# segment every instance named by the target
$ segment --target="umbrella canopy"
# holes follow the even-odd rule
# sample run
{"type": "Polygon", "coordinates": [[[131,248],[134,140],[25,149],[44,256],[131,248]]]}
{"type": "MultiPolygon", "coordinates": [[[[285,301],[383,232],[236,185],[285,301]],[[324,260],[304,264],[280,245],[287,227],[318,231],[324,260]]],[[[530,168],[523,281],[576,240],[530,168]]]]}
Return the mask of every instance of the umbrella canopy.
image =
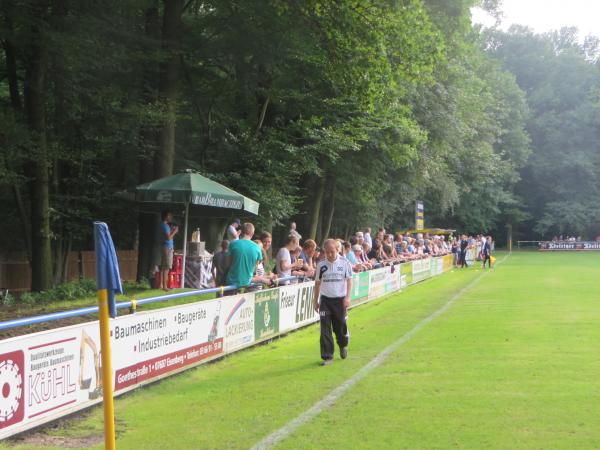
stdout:
{"type": "Polygon", "coordinates": [[[189,205],[196,209],[206,209],[207,214],[212,210],[216,213],[221,209],[244,212],[257,215],[259,208],[259,203],[199,174],[188,170],[188,171],[149,182],[136,187],[136,201],[144,203],[171,204],[180,204],[189,205]]]}
{"type": "Polygon", "coordinates": [[[214,217],[222,217],[236,211],[258,215],[259,203],[240,194],[189,169],[184,172],[139,185],[135,189],[135,201],[144,204],[150,204],[154,207],[161,206],[161,209],[167,209],[175,204],[181,204],[185,206],[185,215],[183,249],[183,274],[180,286],[184,288],[185,270],[187,251],[187,234],[190,209],[205,216],[214,217]]]}

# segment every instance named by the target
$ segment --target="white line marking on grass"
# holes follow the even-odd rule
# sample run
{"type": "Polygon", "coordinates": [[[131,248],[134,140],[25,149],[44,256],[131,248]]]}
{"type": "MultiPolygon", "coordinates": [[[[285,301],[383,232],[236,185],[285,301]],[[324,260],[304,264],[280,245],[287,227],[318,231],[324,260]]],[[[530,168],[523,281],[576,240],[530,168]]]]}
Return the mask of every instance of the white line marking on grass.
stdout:
{"type": "MultiPolygon", "coordinates": [[[[444,313],[460,298],[469,290],[473,288],[489,271],[485,271],[480,274],[476,278],[450,298],[443,306],[419,322],[410,330],[397,340],[388,346],[351,377],[328,394],[303,413],[257,443],[251,450],[258,450],[267,449],[279,443],[290,435],[301,426],[309,422],[324,410],[329,408],[352,387],[372,371],[384,363],[391,354],[408,341],[425,326],[444,313]]],[[[496,265],[500,264],[506,260],[510,254],[506,254],[501,261],[498,261],[496,265]]]]}

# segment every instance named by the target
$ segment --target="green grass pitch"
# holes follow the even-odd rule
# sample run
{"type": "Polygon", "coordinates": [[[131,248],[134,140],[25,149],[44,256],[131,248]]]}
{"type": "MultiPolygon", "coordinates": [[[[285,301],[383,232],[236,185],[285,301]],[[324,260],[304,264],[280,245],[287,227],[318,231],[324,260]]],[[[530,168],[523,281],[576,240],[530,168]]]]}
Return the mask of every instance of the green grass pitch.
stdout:
{"type": "MultiPolygon", "coordinates": [[[[420,330],[377,368],[354,386],[330,408],[283,440],[276,448],[526,449],[599,449],[600,443],[600,253],[514,253],[455,301],[450,309],[420,330]]],[[[196,368],[116,400],[118,449],[249,448],[311,407],[314,403],[349,378],[385,348],[446,303],[453,296],[483,273],[478,265],[466,270],[457,270],[350,311],[351,340],[348,360],[336,359],[331,367],[318,367],[318,326],[311,326],[265,345],[235,354],[215,363],[196,368]]],[[[65,420],[57,428],[48,427],[22,440],[0,443],[0,448],[62,448],[68,446],[102,448],[102,408],[95,408],[81,417],[65,420]]]]}

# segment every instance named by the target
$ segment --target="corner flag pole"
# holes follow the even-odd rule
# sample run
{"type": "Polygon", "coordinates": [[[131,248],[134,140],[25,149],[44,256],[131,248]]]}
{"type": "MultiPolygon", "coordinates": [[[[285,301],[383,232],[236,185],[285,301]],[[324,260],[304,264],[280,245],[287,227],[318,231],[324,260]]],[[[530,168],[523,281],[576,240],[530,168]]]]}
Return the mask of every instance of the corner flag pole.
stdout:
{"type": "Polygon", "coordinates": [[[94,222],[95,251],[96,255],[96,277],[99,308],[100,335],[102,362],[102,380],[104,417],[105,450],[116,450],[112,369],[112,362],[110,332],[110,317],[116,318],[115,292],[122,292],[118,263],[112,239],[107,224],[100,222],[94,222]]]}

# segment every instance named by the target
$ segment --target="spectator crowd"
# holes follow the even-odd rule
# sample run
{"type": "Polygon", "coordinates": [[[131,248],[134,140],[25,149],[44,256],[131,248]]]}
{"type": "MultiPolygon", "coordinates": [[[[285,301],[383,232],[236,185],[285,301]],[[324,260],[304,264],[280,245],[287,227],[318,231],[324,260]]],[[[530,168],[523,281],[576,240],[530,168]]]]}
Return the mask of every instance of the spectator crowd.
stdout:
{"type": "MultiPolygon", "coordinates": [[[[274,252],[274,260],[268,259],[273,241],[272,236],[269,232],[262,232],[257,237],[252,223],[242,223],[237,218],[227,229],[227,239],[222,241],[220,251],[216,252],[213,258],[213,275],[216,286],[235,285],[252,290],[274,285],[283,279],[282,283],[289,283],[286,277],[296,277],[300,279],[314,279],[317,264],[326,258],[323,250],[313,239],[307,239],[301,242],[302,237],[296,228],[296,224],[292,223],[282,246],[274,252]]],[[[335,239],[338,255],[348,261],[354,272],[360,272],[377,268],[430,257],[453,254],[455,266],[467,267],[466,255],[467,249],[478,248],[478,260],[489,263],[492,247],[492,239],[483,235],[471,236],[449,237],[442,235],[389,233],[385,228],[379,228],[373,236],[372,229],[368,227],[362,231],[358,231],[347,240],[335,239]]]]}

